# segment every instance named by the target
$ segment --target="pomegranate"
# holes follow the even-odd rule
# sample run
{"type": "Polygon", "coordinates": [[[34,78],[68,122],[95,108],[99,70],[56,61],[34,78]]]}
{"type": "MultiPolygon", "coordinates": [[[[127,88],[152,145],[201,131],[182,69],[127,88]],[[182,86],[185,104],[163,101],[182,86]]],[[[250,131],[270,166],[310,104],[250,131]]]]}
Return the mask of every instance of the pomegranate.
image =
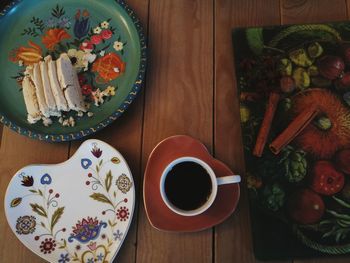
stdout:
{"type": "Polygon", "coordinates": [[[344,62],[341,57],[333,56],[323,56],[319,61],[319,71],[322,76],[328,79],[333,80],[341,76],[345,67],[344,62]]]}
{"type": "Polygon", "coordinates": [[[350,149],[344,149],[346,150],[342,150],[337,153],[335,159],[336,167],[340,170],[347,174],[350,174],[350,149]]]}
{"type": "Polygon", "coordinates": [[[291,195],[288,201],[287,206],[288,212],[291,218],[295,221],[300,224],[312,224],[317,223],[321,219],[323,215],[325,210],[325,206],[323,201],[321,197],[316,193],[308,189],[299,189],[291,195]]]}
{"type": "Polygon", "coordinates": [[[336,85],[337,89],[342,90],[344,90],[350,87],[350,72],[345,72],[347,73],[344,73],[340,79],[336,81],[336,85]]]}
{"type": "Polygon", "coordinates": [[[327,195],[332,195],[336,193],[340,192],[344,185],[344,174],[336,170],[331,162],[327,161],[317,161],[314,166],[312,171],[311,180],[311,186],[310,184],[311,189],[320,194],[327,195]]]}

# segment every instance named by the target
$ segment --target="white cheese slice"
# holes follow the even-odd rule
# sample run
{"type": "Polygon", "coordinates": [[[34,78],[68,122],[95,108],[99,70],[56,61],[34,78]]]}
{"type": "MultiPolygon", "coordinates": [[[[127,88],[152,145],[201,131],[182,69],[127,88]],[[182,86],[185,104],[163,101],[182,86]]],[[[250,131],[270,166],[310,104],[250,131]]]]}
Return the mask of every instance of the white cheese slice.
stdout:
{"type": "Polygon", "coordinates": [[[43,116],[44,115],[46,117],[50,117],[50,114],[49,109],[46,103],[44,91],[43,89],[41,76],[40,72],[40,68],[38,63],[35,63],[32,68],[27,67],[28,69],[29,74],[35,86],[37,99],[38,101],[39,108],[43,116]]]}
{"type": "Polygon", "coordinates": [[[85,104],[84,101],[79,83],[77,74],[67,54],[66,53],[62,53],[59,58],[56,62],[58,79],[62,89],[64,90],[64,94],[67,101],[68,105],[71,110],[80,111],[86,112],[85,104]]]}
{"type": "Polygon", "coordinates": [[[45,97],[46,103],[48,107],[50,116],[60,116],[61,114],[57,109],[55,99],[52,91],[50,82],[48,74],[48,69],[47,65],[45,61],[40,61],[42,62],[39,62],[41,76],[42,78],[42,83],[45,97]]]}
{"type": "Polygon", "coordinates": [[[28,122],[32,124],[37,122],[37,121],[41,119],[41,114],[37,100],[35,87],[31,80],[29,76],[25,75],[23,79],[22,83],[24,102],[25,100],[25,104],[27,111],[27,118],[28,122]]]}
{"type": "Polygon", "coordinates": [[[44,58],[47,65],[49,79],[52,91],[56,104],[58,110],[61,111],[69,111],[68,105],[63,92],[59,83],[57,75],[56,62],[52,60],[51,56],[48,56],[44,58]]]}

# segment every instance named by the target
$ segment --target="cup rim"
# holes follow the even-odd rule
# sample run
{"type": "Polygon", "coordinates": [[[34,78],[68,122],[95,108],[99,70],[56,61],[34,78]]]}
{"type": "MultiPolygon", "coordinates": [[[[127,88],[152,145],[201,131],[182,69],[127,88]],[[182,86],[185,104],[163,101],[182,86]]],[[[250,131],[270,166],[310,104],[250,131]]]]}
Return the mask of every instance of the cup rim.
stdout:
{"type": "Polygon", "coordinates": [[[200,159],[195,157],[188,156],[184,156],[176,159],[169,163],[163,171],[159,181],[160,192],[162,199],[168,208],[177,214],[184,216],[195,216],[200,214],[204,212],[210,208],[214,201],[216,197],[218,188],[216,176],[213,170],[207,163],[200,159]],[[165,192],[165,180],[170,170],[177,164],[181,163],[187,161],[191,161],[196,163],[202,166],[207,172],[211,179],[212,187],[212,191],[207,200],[203,205],[193,210],[184,210],[177,207],[170,202],[165,192]]]}

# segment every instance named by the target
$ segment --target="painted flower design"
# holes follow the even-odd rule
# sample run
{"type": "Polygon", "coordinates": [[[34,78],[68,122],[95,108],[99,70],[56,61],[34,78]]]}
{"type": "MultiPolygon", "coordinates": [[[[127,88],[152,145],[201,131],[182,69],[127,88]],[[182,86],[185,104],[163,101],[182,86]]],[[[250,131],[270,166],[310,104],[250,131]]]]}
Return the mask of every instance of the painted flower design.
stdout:
{"type": "Polygon", "coordinates": [[[72,37],[63,29],[61,28],[54,28],[46,31],[45,35],[42,38],[42,42],[45,46],[46,48],[50,50],[54,50],[56,45],[58,44],[65,39],[68,39],[72,37]]]}
{"type": "Polygon", "coordinates": [[[68,253],[64,254],[62,254],[60,255],[60,259],[57,261],[60,263],[65,263],[70,261],[68,253]]]}
{"type": "Polygon", "coordinates": [[[32,176],[23,176],[22,179],[21,183],[22,183],[21,185],[26,187],[30,187],[33,186],[34,180],[32,176]]]}
{"type": "Polygon", "coordinates": [[[12,62],[22,62],[25,66],[34,64],[35,63],[39,62],[42,58],[42,50],[40,46],[31,41],[28,41],[29,47],[22,46],[18,48],[11,51],[9,58],[12,62]]]}
{"type": "Polygon", "coordinates": [[[125,194],[130,190],[132,186],[132,182],[131,181],[125,174],[123,174],[119,176],[116,182],[116,184],[118,188],[121,192],[125,194]]]}
{"type": "Polygon", "coordinates": [[[92,44],[97,45],[101,43],[102,41],[102,35],[95,35],[91,36],[90,40],[92,44]]]}
{"type": "Polygon", "coordinates": [[[92,161],[90,159],[84,158],[82,159],[81,160],[81,165],[84,169],[88,169],[92,164],[92,161]]]}
{"type": "Polygon", "coordinates": [[[90,29],[89,16],[89,14],[87,10],[84,10],[82,14],[80,10],[78,10],[75,16],[74,33],[75,36],[79,39],[80,39],[87,35],[90,29]]]}
{"type": "Polygon", "coordinates": [[[16,197],[18,198],[14,198],[11,202],[10,205],[11,207],[15,207],[19,205],[21,203],[22,199],[21,197],[16,197]]]}
{"type": "Polygon", "coordinates": [[[103,253],[100,253],[96,256],[97,260],[97,261],[101,261],[102,262],[104,258],[104,257],[103,253]]]}
{"type": "Polygon", "coordinates": [[[107,29],[109,26],[109,22],[107,21],[105,21],[101,23],[101,28],[107,29]]]}
{"type": "Polygon", "coordinates": [[[47,21],[46,19],[46,23],[45,23],[47,27],[52,28],[56,26],[57,24],[56,18],[55,20],[53,17],[50,17],[47,21]]]}
{"type": "Polygon", "coordinates": [[[119,229],[117,231],[113,233],[114,239],[116,242],[117,240],[121,241],[123,234],[119,229]]]}
{"type": "Polygon", "coordinates": [[[80,49],[86,52],[92,52],[94,48],[94,45],[89,41],[85,41],[80,45],[80,49]]]}
{"type": "Polygon", "coordinates": [[[89,245],[86,246],[92,251],[96,250],[97,248],[96,242],[90,242],[89,245]]]}
{"type": "Polygon", "coordinates": [[[104,40],[110,39],[111,38],[113,34],[111,30],[107,29],[104,29],[103,31],[102,29],[101,36],[104,40]]]}
{"type": "Polygon", "coordinates": [[[93,33],[98,34],[100,34],[102,30],[102,29],[98,26],[93,29],[93,33]]]}
{"type": "Polygon", "coordinates": [[[97,218],[87,217],[88,218],[83,218],[80,222],[80,219],[76,225],[72,227],[73,231],[68,239],[69,242],[73,242],[73,238],[80,242],[82,243],[86,243],[97,238],[98,238],[99,235],[102,227],[106,228],[107,224],[101,221],[97,220],[97,218]]]}
{"type": "Polygon", "coordinates": [[[57,245],[55,240],[51,238],[45,238],[45,240],[41,242],[40,249],[41,252],[45,254],[51,254],[55,249],[57,245]]]}
{"type": "Polygon", "coordinates": [[[123,48],[124,44],[123,43],[119,41],[115,41],[113,47],[116,51],[121,51],[123,48]]]}
{"type": "Polygon", "coordinates": [[[92,86],[88,84],[84,84],[84,86],[83,84],[81,88],[82,90],[82,94],[85,95],[90,95],[92,92],[92,86]]]}
{"type": "Polygon", "coordinates": [[[129,214],[129,209],[124,206],[122,207],[120,207],[117,211],[116,215],[118,220],[122,221],[126,221],[129,217],[130,213],[129,214]]]}
{"type": "Polygon", "coordinates": [[[46,185],[44,184],[49,185],[50,185],[52,181],[52,179],[50,175],[46,173],[47,174],[44,174],[41,178],[40,182],[42,183],[40,184],[46,185]]]}
{"type": "Polygon", "coordinates": [[[96,158],[99,158],[102,154],[102,150],[95,145],[94,144],[93,150],[92,148],[91,152],[96,158]]]}
{"type": "Polygon", "coordinates": [[[115,94],[115,87],[111,86],[108,86],[104,91],[104,93],[108,96],[114,96],[115,94]]]}
{"type": "Polygon", "coordinates": [[[71,24],[70,20],[69,18],[65,16],[66,17],[61,17],[58,21],[58,25],[63,28],[69,28],[71,24]]]}
{"type": "Polygon", "coordinates": [[[94,54],[88,53],[83,51],[83,50],[70,49],[66,52],[69,57],[73,65],[76,69],[81,69],[83,68],[85,72],[88,68],[89,63],[91,63],[96,59],[96,55],[94,54]]]}
{"type": "Polygon", "coordinates": [[[92,69],[93,72],[97,72],[98,76],[97,81],[104,82],[108,82],[118,77],[123,73],[124,73],[126,65],[118,55],[114,53],[109,53],[104,56],[97,59],[96,60],[93,64],[92,69]]]}
{"type": "Polygon", "coordinates": [[[30,216],[26,215],[27,216],[21,216],[17,219],[16,228],[16,232],[21,235],[26,235],[31,234],[35,231],[36,223],[36,219],[34,216],[30,216]]]}

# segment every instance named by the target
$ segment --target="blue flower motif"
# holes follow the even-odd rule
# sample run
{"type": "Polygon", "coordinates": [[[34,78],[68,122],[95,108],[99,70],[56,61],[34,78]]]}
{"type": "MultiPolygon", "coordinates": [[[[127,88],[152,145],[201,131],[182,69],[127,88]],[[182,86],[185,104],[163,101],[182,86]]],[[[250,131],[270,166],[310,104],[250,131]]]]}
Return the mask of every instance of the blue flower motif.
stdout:
{"type": "Polygon", "coordinates": [[[67,17],[61,17],[58,22],[58,25],[63,28],[69,28],[71,24],[70,19],[67,17]]]}
{"type": "Polygon", "coordinates": [[[89,258],[87,262],[88,263],[94,263],[94,258],[89,258]]]}
{"type": "Polygon", "coordinates": [[[51,28],[56,26],[57,25],[57,21],[52,17],[50,18],[46,21],[46,27],[50,27],[51,28]]]}
{"type": "Polygon", "coordinates": [[[97,261],[103,261],[104,257],[104,256],[101,252],[98,256],[97,254],[97,261]]]}
{"type": "Polygon", "coordinates": [[[69,242],[72,243],[74,239],[82,243],[87,243],[98,238],[102,228],[106,228],[107,224],[103,221],[99,221],[97,218],[87,217],[88,218],[83,218],[80,222],[80,219],[74,227],[73,225],[73,230],[68,239],[69,242]]]}
{"type": "Polygon", "coordinates": [[[81,160],[81,166],[85,169],[87,169],[91,166],[92,162],[90,159],[84,158],[82,159],[81,160]]]}
{"type": "Polygon", "coordinates": [[[47,174],[45,174],[42,176],[40,181],[42,185],[43,184],[50,185],[52,181],[52,179],[50,175],[46,173],[47,174]]]}
{"type": "Polygon", "coordinates": [[[74,33],[77,38],[80,39],[87,35],[90,29],[89,17],[89,13],[85,10],[83,12],[82,17],[80,10],[78,10],[75,16],[74,33]]]}
{"type": "Polygon", "coordinates": [[[66,254],[62,254],[60,255],[60,259],[57,261],[60,263],[65,263],[70,261],[68,253],[66,254]]]}
{"type": "Polygon", "coordinates": [[[118,240],[121,241],[123,234],[119,229],[114,233],[113,234],[115,242],[116,241],[118,240]]]}

